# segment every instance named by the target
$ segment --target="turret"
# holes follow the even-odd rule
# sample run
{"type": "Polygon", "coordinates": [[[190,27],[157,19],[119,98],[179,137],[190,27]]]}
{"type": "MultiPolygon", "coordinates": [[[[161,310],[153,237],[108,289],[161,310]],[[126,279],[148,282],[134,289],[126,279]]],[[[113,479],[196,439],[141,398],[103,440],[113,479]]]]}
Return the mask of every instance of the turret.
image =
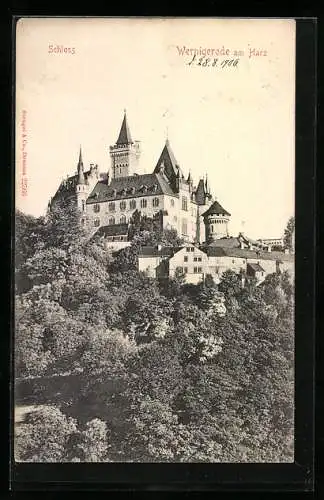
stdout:
{"type": "Polygon", "coordinates": [[[77,168],[76,194],[77,202],[77,206],[80,211],[84,212],[86,207],[86,200],[88,188],[86,182],[83,163],[81,146],[80,145],[79,158],[77,168]]]}
{"type": "Polygon", "coordinates": [[[216,200],[208,209],[207,211],[202,214],[204,221],[206,232],[206,242],[209,243],[217,239],[229,236],[228,229],[228,224],[230,219],[230,215],[216,200]]]}
{"type": "Polygon", "coordinates": [[[112,175],[112,179],[117,178],[131,176],[137,173],[140,155],[140,141],[133,141],[131,135],[126,114],[126,110],[124,110],[124,116],[118,138],[114,146],[110,146],[111,167],[112,175]]]}

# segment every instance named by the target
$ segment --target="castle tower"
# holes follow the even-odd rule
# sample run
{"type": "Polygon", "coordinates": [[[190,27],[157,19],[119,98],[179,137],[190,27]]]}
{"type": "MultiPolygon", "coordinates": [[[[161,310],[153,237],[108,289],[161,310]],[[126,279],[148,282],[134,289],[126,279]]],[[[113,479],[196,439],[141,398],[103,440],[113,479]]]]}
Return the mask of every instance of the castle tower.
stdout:
{"type": "Polygon", "coordinates": [[[137,173],[140,154],[140,141],[133,141],[131,136],[126,114],[126,110],[124,110],[124,115],[119,135],[117,140],[114,146],[110,146],[111,168],[111,178],[113,179],[123,177],[131,176],[137,173]]]}
{"type": "Polygon", "coordinates": [[[83,212],[85,211],[87,194],[88,189],[87,188],[84,172],[84,167],[83,163],[81,146],[80,145],[79,158],[77,168],[77,175],[76,190],[77,206],[80,211],[83,212]]]}
{"type": "Polygon", "coordinates": [[[230,215],[216,200],[208,209],[207,211],[202,214],[204,221],[206,232],[206,243],[211,243],[211,242],[229,235],[228,230],[228,224],[230,219],[230,215]]]}

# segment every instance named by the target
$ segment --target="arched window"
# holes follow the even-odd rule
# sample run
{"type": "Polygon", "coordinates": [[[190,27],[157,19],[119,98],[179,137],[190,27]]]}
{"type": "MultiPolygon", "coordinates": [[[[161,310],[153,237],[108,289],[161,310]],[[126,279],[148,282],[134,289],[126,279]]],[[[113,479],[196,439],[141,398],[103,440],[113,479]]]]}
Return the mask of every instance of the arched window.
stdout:
{"type": "Polygon", "coordinates": [[[100,210],[100,205],[98,204],[94,204],[93,211],[94,209],[94,212],[98,213],[100,210]]]}
{"type": "Polygon", "coordinates": [[[159,205],[159,198],[153,198],[152,203],[153,207],[158,207],[159,205]]]}
{"type": "Polygon", "coordinates": [[[146,199],[142,199],[140,203],[141,208],[146,208],[147,206],[147,201],[146,199]]]}
{"type": "Polygon", "coordinates": [[[120,224],[126,224],[126,216],[122,215],[120,218],[120,224]]]}
{"type": "Polygon", "coordinates": [[[173,207],[175,203],[173,198],[171,198],[170,202],[171,200],[171,206],[173,207]]]}
{"type": "Polygon", "coordinates": [[[108,206],[109,212],[115,212],[115,202],[110,202],[108,206]]]}
{"type": "Polygon", "coordinates": [[[110,225],[114,225],[115,223],[115,218],[114,217],[110,217],[108,221],[109,226],[110,225]]]}
{"type": "Polygon", "coordinates": [[[95,227],[99,227],[100,225],[100,219],[95,219],[94,221],[94,225],[95,227]]]}
{"type": "Polygon", "coordinates": [[[121,201],[120,204],[120,210],[125,210],[126,208],[126,201],[121,201]]]}
{"type": "Polygon", "coordinates": [[[129,205],[131,210],[132,209],[136,209],[136,200],[130,200],[129,205]]]}

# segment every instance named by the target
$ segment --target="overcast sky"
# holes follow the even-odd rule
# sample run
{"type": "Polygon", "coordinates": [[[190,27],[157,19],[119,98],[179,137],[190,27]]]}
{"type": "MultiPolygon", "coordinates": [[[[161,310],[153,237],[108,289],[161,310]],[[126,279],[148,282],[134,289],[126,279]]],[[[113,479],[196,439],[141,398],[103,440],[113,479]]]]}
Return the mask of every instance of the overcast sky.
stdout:
{"type": "Polygon", "coordinates": [[[252,237],[280,237],[288,219],[294,212],[295,22],[290,20],[176,19],[22,19],[17,26],[17,157],[16,168],[17,190],[17,207],[30,214],[41,216],[63,177],[74,174],[77,165],[79,145],[82,144],[84,163],[97,162],[102,173],[110,168],[109,148],[117,139],[125,107],[133,139],[140,140],[142,145],[141,172],[152,172],[164,145],[167,128],[170,143],[178,162],[186,175],[190,170],[196,182],[207,171],[212,190],[218,200],[232,215],[230,232],[235,235],[242,229],[252,237]],[[229,49],[231,56],[218,56],[217,67],[188,66],[192,56],[179,54],[179,48],[229,49]],[[27,196],[21,197],[22,167],[22,115],[25,109],[26,157],[25,165],[28,184],[27,196]],[[234,58],[233,50],[244,51],[236,67],[220,67],[221,60],[234,58]],[[49,45],[70,48],[66,53],[49,53],[49,45]],[[250,47],[264,52],[250,58],[250,47]]]}

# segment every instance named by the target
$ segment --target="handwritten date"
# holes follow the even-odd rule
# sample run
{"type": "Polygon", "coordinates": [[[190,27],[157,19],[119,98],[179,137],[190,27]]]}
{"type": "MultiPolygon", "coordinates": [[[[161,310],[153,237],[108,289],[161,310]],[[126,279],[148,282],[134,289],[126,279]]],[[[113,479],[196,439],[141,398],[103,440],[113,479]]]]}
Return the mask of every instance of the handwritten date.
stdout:
{"type": "Polygon", "coordinates": [[[218,67],[222,69],[228,67],[237,67],[239,62],[239,58],[233,59],[225,59],[219,60],[219,58],[199,57],[197,57],[195,54],[189,63],[186,63],[190,66],[214,67],[218,67]]]}

